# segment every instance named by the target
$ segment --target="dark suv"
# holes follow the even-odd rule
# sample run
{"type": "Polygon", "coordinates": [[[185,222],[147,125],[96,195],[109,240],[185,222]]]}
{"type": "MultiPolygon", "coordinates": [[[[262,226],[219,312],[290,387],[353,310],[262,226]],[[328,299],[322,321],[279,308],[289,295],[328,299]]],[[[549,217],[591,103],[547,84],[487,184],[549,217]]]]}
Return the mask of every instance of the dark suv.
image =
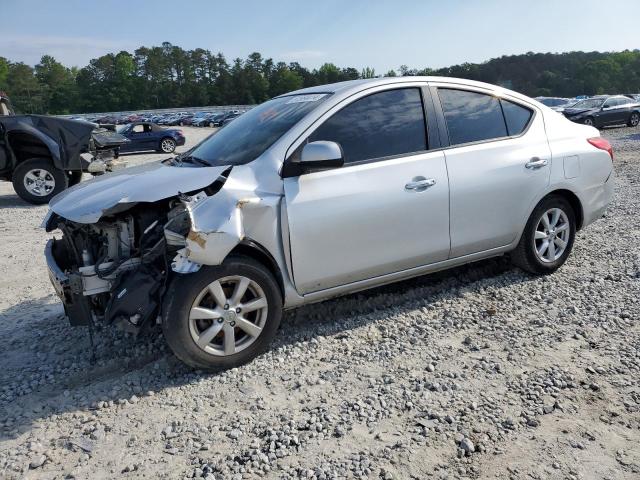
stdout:
{"type": "Polygon", "coordinates": [[[625,124],[634,127],[640,123],[640,104],[635,100],[629,97],[621,95],[613,96],[600,96],[587,99],[578,102],[562,112],[568,119],[575,122],[593,126],[600,128],[605,126],[625,124]]]}
{"type": "Polygon", "coordinates": [[[98,174],[110,170],[119,147],[130,141],[114,131],[88,122],[41,115],[15,115],[7,95],[0,91],[0,180],[11,181],[17,194],[27,202],[35,204],[48,203],[56,194],[80,181],[83,172],[98,174]]]}

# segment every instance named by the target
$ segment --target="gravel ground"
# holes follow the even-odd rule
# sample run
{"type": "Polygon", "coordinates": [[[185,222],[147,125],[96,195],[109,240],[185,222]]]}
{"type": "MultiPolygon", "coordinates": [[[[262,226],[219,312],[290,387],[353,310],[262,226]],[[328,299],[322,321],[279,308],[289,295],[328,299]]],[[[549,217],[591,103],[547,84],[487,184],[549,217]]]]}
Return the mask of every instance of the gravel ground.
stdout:
{"type": "MultiPolygon", "coordinates": [[[[562,269],[550,277],[531,277],[512,267],[504,257],[288,312],[272,350],[246,366],[215,375],[189,371],[170,355],[158,330],[135,339],[109,327],[98,333],[98,364],[90,366],[87,330],[68,327],[47,276],[42,252],[47,236],[38,226],[47,208],[29,206],[16,197],[9,184],[0,184],[0,342],[2,346],[0,380],[0,478],[284,478],[331,479],[335,478],[640,479],[640,216],[640,130],[624,128],[604,131],[616,148],[617,194],[607,216],[579,233],[571,258],[562,269]]],[[[184,128],[190,141],[210,131],[184,128]]],[[[127,156],[129,163],[148,161],[157,155],[127,156]]]]}

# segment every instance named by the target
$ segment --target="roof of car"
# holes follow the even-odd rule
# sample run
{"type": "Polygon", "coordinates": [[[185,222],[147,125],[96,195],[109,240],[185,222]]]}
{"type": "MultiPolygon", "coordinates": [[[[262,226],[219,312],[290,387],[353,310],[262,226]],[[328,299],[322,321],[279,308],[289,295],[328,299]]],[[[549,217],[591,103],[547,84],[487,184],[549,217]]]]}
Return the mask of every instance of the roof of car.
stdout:
{"type": "Polygon", "coordinates": [[[410,82],[442,82],[481,87],[493,90],[502,88],[498,86],[482,82],[451,77],[421,76],[405,76],[403,77],[384,77],[369,79],[352,80],[310,87],[287,93],[281,96],[304,94],[325,93],[336,93],[351,90],[358,91],[368,87],[373,87],[378,85],[399,84],[410,82]]]}

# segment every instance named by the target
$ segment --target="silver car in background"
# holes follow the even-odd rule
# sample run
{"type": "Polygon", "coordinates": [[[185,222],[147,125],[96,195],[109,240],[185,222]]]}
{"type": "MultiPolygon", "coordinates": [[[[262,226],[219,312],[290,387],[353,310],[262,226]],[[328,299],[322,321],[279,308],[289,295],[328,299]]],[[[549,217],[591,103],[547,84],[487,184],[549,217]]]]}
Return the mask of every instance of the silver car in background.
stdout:
{"type": "Polygon", "coordinates": [[[124,170],[78,185],[54,198],[44,223],[48,231],[61,229],[62,239],[50,240],[45,250],[51,279],[72,324],[115,323],[133,332],[159,321],[169,346],[181,360],[194,367],[211,370],[241,365],[265,350],[277,332],[282,310],[494,256],[510,254],[515,264],[534,274],[551,274],[567,260],[577,231],[602,216],[613,194],[613,152],[595,128],[573,123],[532,99],[496,86],[459,79],[431,77],[403,77],[353,81],[309,88],[278,97],[254,108],[184,154],[164,161],[124,170]]]}

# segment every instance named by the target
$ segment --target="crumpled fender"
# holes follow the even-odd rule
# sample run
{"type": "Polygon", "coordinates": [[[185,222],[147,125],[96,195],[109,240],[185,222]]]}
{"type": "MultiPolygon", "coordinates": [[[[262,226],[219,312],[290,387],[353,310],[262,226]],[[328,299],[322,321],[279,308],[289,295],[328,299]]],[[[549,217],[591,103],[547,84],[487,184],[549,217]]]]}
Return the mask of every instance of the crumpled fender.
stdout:
{"type": "Polygon", "coordinates": [[[273,192],[259,192],[252,186],[252,182],[242,181],[230,176],[220,191],[210,197],[202,192],[183,202],[190,216],[191,228],[186,238],[186,250],[184,254],[189,261],[206,265],[219,265],[233,249],[256,229],[271,229],[280,203],[281,194],[273,192]],[[250,219],[249,223],[244,221],[250,219]]]}

